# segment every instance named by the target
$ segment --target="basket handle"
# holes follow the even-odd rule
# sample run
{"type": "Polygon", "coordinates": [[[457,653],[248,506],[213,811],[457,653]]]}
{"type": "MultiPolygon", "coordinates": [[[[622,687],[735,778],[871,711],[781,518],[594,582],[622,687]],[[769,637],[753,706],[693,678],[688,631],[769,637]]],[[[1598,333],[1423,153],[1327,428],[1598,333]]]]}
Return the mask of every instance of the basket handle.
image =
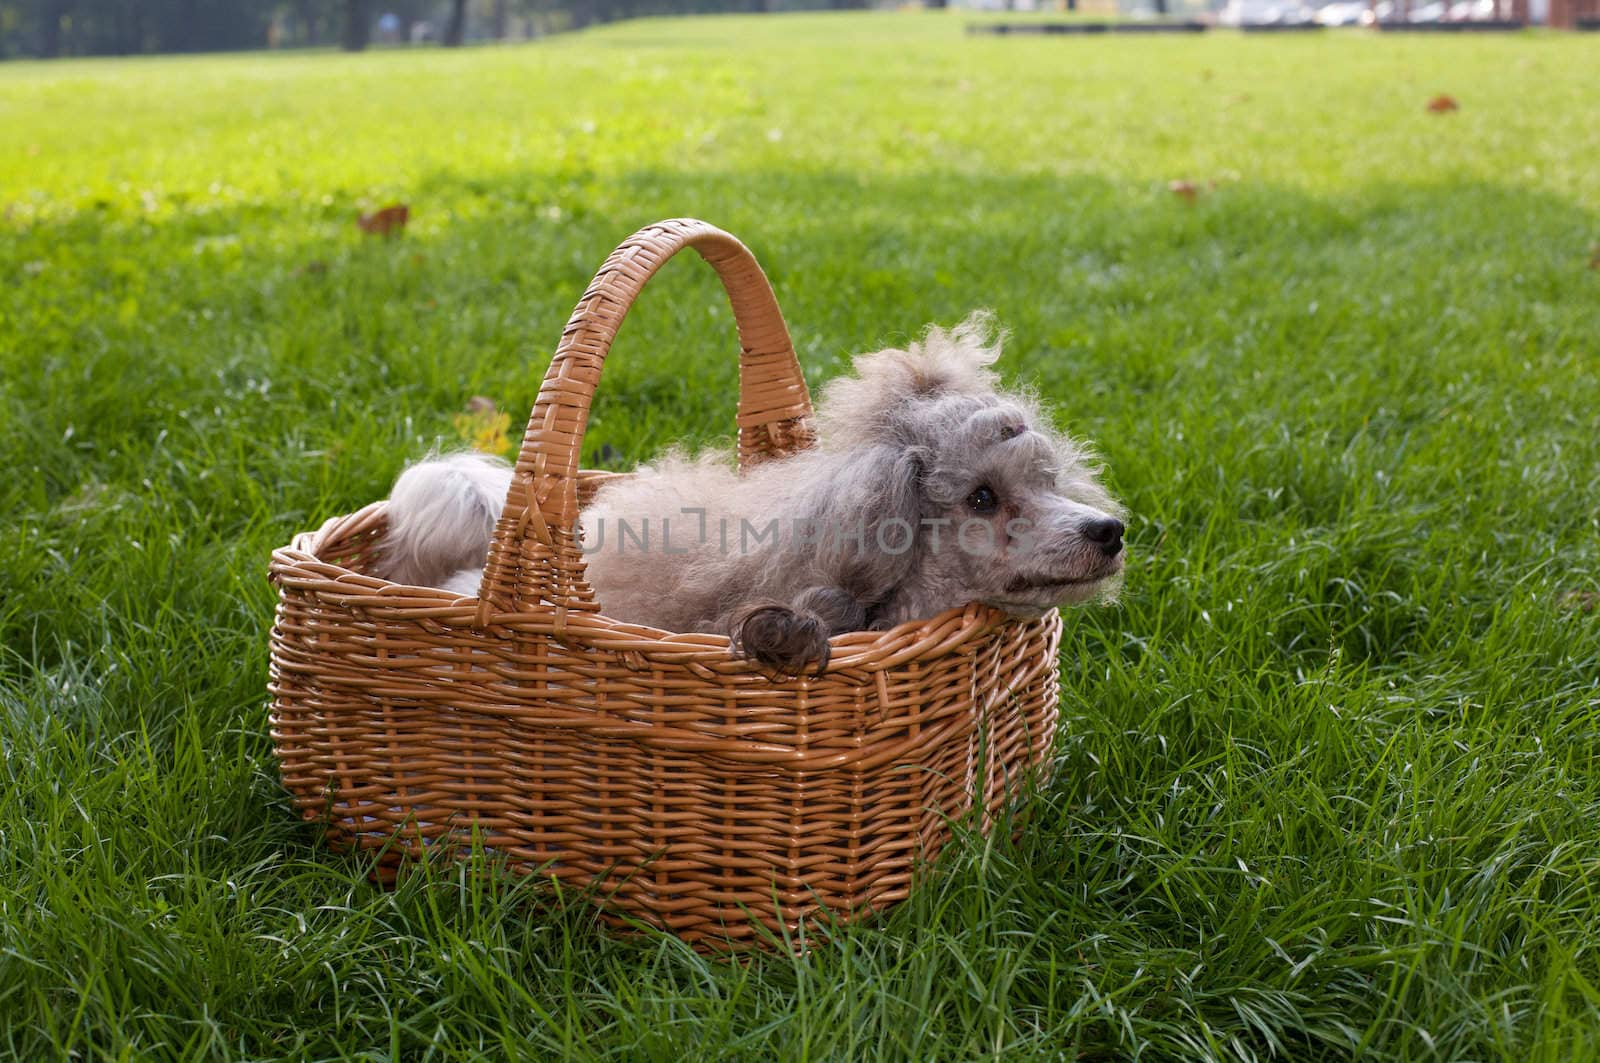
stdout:
{"type": "Polygon", "coordinates": [[[740,342],[740,395],[737,416],[739,465],[743,468],[770,457],[793,453],[812,444],[810,399],[789,334],[771,286],[750,251],[732,235],[696,219],[672,219],[644,227],[623,242],[603,264],[573,312],[540,389],[526,429],[504,510],[496,526],[480,590],[480,620],[502,610],[529,611],[543,602],[556,610],[556,631],[564,630],[567,610],[599,611],[592,589],[585,579],[578,533],[577,472],[590,404],[608,351],[627,312],[648,279],[667,260],[687,245],[715,268],[731,303],[740,342]]]}

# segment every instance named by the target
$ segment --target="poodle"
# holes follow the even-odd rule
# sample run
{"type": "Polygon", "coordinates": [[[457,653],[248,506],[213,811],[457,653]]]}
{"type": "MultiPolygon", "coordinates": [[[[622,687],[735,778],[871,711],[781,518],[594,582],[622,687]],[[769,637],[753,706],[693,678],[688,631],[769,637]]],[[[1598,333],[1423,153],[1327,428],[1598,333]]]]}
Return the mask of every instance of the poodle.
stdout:
{"type": "MultiPolygon", "coordinates": [[[[1089,450],[1055,430],[1033,396],[1001,388],[991,368],[1001,349],[987,314],[975,314],[951,330],[931,328],[920,343],[856,357],[853,373],[826,384],[817,408],[817,445],[737,472],[725,450],[692,457],[671,450],[657,463],[604,485],[580,515],[587,576],[607,616],[671,631],[711,631],[728,635],[734,651],[781,675],[826,670],[830,635],[860,630],[883,629],[977,600],[1023,618],[1114,593],[1124,564],[1122,510],[1101,484],[1089,450]]],[[[476,454],[457,454],[415,463],[395,483],[378,574],[392,581],[475,595],[492,531],[509,489],[511,470],[503,461],[476,454]]]]}

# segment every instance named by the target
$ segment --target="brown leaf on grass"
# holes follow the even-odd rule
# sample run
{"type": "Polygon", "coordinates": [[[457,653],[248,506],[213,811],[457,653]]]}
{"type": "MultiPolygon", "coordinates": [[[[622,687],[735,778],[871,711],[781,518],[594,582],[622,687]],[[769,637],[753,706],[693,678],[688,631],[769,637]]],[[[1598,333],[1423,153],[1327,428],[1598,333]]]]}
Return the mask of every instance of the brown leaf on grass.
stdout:
{"type": "Polygon", "coordinates": [[[1589,256],[1589,261],[1588,265],[1591,270],[1600,270],[1600,241],[1590,243],[1588,250],[1589,256]]]}
{"type": "Polygon", "coordinates": [[[1439,94],[1429,100],[1426,106],[1427,111],[1438,114],[1452,112],[1459,109],[1459,105],[1455,98],[1447,94],[1439,94]]]}
{"type": "Polygon", "coordinates": [[[302,265],[297,272],[303,275],[319,275],[324,274],[328,271],[328,266],[326,262],[321,260],[311,260],[302,265]]]}
{"type": "Polygon", "coordinates": [[[1194,204],[1200,192],[1200,186],[1194,182],[1183,179],[1176,179],[1168,182],[1168,191],[1182,199],[1187,203],[1194,204]]]}
{"type": "Polygon", "coordinates": [[[1590,591],[1571,590],[1558,595],[1557,604],[1560,608],[1575,610],[1589,613],[1600,609],[1600,592],[1590,591]]]}
{"type": "Polygon", "coordinates": [[[403,231],[409,219],[409,208],[407,204],[391,204],[372,213],[358,216],[358,226],[365,233],[370,235],[393,236],[403,231]]]}

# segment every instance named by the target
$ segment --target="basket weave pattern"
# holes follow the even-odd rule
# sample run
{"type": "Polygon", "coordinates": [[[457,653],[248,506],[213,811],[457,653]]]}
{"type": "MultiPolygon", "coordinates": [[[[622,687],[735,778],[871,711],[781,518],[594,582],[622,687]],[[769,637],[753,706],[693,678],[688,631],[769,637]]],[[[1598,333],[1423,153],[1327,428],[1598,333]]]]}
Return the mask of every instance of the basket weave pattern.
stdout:
{"type": "Polygon", "coordinates": [[[950,822],[979,804],[986,823],[1026,779],[1048,764],[1057,720],[1059,616],[1024,622],[976,604],[884,631],[838,635],[825,676],[775,680],[730,654],[726,636],[664,632],[607,618],[583,577],[577,512],[607,475],[576,468],[590,400],[620,321],[650,275],[672,254],[691,245],[716,269],[729,293],[740,335],[739,459],[743,466],[810,445],[809,400],[784,323],[766,278],[742,243],[704,223],[681,219],[641,229],[608,259],[572,315],[534,407],[477,599],[370,577],[386,515],[382,501],[328,522],[273,553],[271,575],[281,593],[271,640],[271,732],[284,783],[304,817],[324,822],[334,845],[379,848],[403,859],[476,839],[520,868],[593,889],[605,907],[694,939],[744,944],[770,931],[794,933],[818,907],[841,919],[860,917],[906,896],[917,863],[933,858],[950,834],[950,822]]]}

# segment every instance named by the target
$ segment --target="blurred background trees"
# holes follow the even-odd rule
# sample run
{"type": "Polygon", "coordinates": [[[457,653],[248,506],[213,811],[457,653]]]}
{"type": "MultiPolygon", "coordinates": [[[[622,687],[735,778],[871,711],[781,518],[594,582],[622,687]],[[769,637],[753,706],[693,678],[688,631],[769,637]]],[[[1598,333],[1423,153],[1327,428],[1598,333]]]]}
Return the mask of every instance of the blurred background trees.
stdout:
{"type": "Polygon", "coordinates": [[[270,47],[342,47],[346,49],[428,43],[454,45],[470,41],[523,39],[613,20],[654,14],[774,11],[812,8],[869,6],[869,0],[0,0],[0,58],[216,51],[270,47]]]}

